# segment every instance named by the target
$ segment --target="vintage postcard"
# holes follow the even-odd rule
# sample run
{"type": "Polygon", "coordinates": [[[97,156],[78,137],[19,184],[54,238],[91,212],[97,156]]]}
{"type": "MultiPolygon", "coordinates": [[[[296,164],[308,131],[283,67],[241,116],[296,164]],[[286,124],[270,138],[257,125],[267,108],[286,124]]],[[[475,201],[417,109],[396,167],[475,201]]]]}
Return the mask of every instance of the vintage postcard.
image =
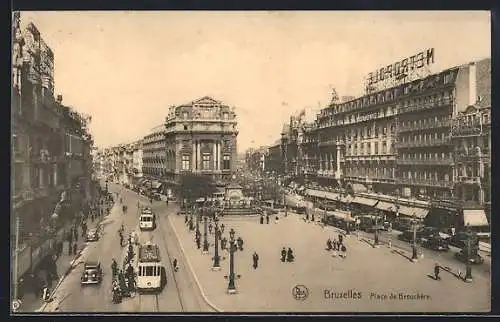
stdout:
{"type": "Polygon", "coordinates": [[[483,312],[491,311],[491,46],[490,13],[486,11],[156,11],[22,11],[12,13],[11,194],[11,308],[14,313],[196,313],[200,312],[329,313],[369,312],[388,313],[483,312]]]}

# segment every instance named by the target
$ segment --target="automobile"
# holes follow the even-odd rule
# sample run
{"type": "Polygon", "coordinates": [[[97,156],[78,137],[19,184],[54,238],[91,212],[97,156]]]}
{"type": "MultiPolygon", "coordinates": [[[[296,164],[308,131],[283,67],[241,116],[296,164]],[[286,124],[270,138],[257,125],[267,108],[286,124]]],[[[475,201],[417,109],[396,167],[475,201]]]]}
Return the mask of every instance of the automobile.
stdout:
{"type": "Polygon", "coordinates": [[[95,228],[93,229],[92,229],[87,232],[86,241],[89,242],[98,241],[99,239],[99,233],[97,229],[95,228]]]}
{"type": "Polygon", "coordinates": [[[447,239],[443,238],[438,234],[437,234],[421,238],[421,245],[426,248],[439,251],[448,251],[449,249],[449,245],[447,239]]]}
{"type": "MultiPolygon", "coordinates": [[[[484,258],[476,252],[472,252],[470,260],[471,265],[472,264],[479,265],[484,263],[484,258]]],[[[465,263],[467,260],[467,252],[463,250],[458,251],[460,252],[455,253],[454,257],[460,261],[465,263]]]]}
{"type": "MultiPolygon", "coordinates": [[[[457,232],[456,234],[451,236],[449,239],[449,243],[450,245],[461,249],[466,248],[467,240],[467,233],[465,232],[457,232]]],[[[473,245],[477,245],[479,241],[476,235],[473,235],[471,241],[473,245]]]]}
{"type": "Polygon", "coordinates": [[[97,261],[87,261],[84,263],[84,267],[81,278],[81,285],[96,284],[100,284],[102,281],[102,270],[101,263],[97,261]]]}
{"type": "Polygon", "coordinates": [[[161,194],[156,192],[154,193],[152,193],[152,198],[157,201],[161,201],[161,194]]]}

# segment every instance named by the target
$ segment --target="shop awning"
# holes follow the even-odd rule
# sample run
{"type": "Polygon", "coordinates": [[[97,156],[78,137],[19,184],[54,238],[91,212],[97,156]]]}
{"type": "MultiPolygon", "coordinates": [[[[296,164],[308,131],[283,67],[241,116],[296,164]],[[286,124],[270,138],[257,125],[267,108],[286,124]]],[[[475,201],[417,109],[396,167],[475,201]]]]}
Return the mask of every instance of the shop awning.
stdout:
{"type": "Polygon", "coordinates": [[[152,188],[155,189],[159,189],[162,185],[162,183],[157,181],[153,181],[151,185],[152,188]]]}
{"type": "Polygon", "coordinates": [[[471,227],[475,227],[488,226],[488,223],[486,215],[484,210],[480,209],[475,209],[477,210],[463,210],[464,222],[465,226],[469,225],[471,227]]]}
{"type": "Polygon", "coordinates": [[[386,211],[395,211],[396,209],[395,205],[392,203],[381,201],[379,201],[375,207],[375,208],[386,211]]]}
{"type": "Polygon", "coordinates": [[[357,183],[353,184],[352,183],[352,188],[354,192],[358,193],[361,192],[365,192],[367,191],[367,187],[365,185],[357,183]]]}
{"type": "Polygon", "coordinates": [[[356,197],[351,201],[354,203],[360,204],[372,207],[379,201],[377,200],[360,197],[356,197]]]}
{"type": "Polygon", "coordinates": [[[346,196],[342,197],[340,199],[341,202],[346,203],[351,203],[353,199],[351,195],[346,196]]]}
{"type": "Polygon", "coordinates": [[[429,212],[429,210],[427,209],[415,207],[411,207],[399,205],[399,214],[400,214],[411,217],[415,216],[417,218],[422,219],[426,217],[429,212]]]}

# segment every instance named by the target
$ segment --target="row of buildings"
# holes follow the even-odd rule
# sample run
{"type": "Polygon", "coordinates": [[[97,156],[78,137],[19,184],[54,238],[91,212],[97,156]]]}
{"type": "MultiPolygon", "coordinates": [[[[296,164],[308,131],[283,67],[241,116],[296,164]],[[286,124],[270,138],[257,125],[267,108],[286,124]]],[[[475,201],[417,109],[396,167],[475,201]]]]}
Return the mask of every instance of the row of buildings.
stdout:
{"type": "Polygon", "coordinates": [[[238,133],[235,109],[228,106],[210,97],[206,96],[188,103],[170,107],[163,123],[155,127],[139,141],[133,143],[115,146],[101,151],[97,167],[101,170],[102,174],[113,180],[130,184],[147,180],[158,188],[162,186],[162,191],[167,192],[168,188],[178,183],[180,176],[184,173],[194,173],[210,176],[221,186],[228,182],[236,168],[237,162],[237,137],[238,133]]]}
{"type": "Polygon", "coordinates": [[[265,158],[257,166],[265,172],[287,175],[296,180],[324,187],[344,190],[355,194],[359,193],[379,199],[383,196],[395,200],[404,199],[420,201],[442,221],[462,221],[484,225],[490,216],[491,188],[491,59],[487,58],[453,67],[434,74],[422,72],[415,77],[392,81],[382,88],[368,90],[362,97],[339,101],[335,93],[331,104],[321,110],[313,123],[304,122],[300,116],[291,118],[281,135],[281,140],[269,147],[265,153],[260,152],[259,158],[265,158]],[[474,213],[468,220],[455,214],[474,213]]]}
{"type": "Polygon", "coordinates": [[[36,26],[32,22],[22,27],[19,13],[14,13],[13,18],[11,117],[11,233],[13,252],[18,251],[18,277],[34,267],[49,253],[58,229],[70,221],[82,210],[84,205],[92,199],[93,195],[91,151],[93,142],[87,128],[90,118],[75,111],[70,107],[63,104],[61,95],[54,96],[54,53],[45,42],[36,26]]]}

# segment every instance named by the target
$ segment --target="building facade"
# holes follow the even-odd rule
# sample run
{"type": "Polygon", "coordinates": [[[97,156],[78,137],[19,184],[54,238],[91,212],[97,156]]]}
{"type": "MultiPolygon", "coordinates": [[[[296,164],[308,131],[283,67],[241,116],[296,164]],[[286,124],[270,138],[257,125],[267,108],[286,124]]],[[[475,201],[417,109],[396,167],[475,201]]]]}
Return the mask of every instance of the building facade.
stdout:
{"type": "Polygon", "coordinates": [[[132,167],[133,167],[134,176],[137,178],[142,178],[143,176],[142,167],[143,169],[143,153],[142,140],[139,140],[133,144],[133,153],[132,160],[133,158],[133,163],[132,167]]]}
{"type": "Polygon", "coordinates": [[[142,153],[142,172],[144,177],[151,180],[162,180],[166,174],[167,164],[166,151],[165,128],[163,124],[153,128],[150,133],[145,136],[142,141],[143,152],[142,153]]]}
{"type": "Polygon", "coordinates": [[[19,241],[17,248],[20,257],[18,268],[18,276],[24,275],[29,268],[34,269],[43,258],[50,253],[52,242],[57,231],[83,209],[83,205],[91,199],[92,162],[91,149],[93,142],[87,128],[90,118],[74,111],[69,107],[62,104],[62,95],[54,96],[54,81],[53,76],[54,54],[43,40],[40,33],[34,24],[30,23],[22,30],[19,13],[13,13],[13,34],[11,122],[11,148],[12,152],[11,175],[12,199],[11,222],[13,242],[16,235],[19,241]]]}
{"type": "MultiPolygon", "coordinates": [[[[237,150],[237,123],[234,109],[209,97],[204,97],[189,103],[171,107],[165,122],[165,146],[166,156],[164,168],[165,179],[171,183],[178,182],[181,174],[186,172],[197,173],[211,176],[215,181],[220,183],[229,182],[232,174],[236,170],[237,150]]],[[[144,143],[144,153],[146,153],[146,143],[144,143]]]]}

